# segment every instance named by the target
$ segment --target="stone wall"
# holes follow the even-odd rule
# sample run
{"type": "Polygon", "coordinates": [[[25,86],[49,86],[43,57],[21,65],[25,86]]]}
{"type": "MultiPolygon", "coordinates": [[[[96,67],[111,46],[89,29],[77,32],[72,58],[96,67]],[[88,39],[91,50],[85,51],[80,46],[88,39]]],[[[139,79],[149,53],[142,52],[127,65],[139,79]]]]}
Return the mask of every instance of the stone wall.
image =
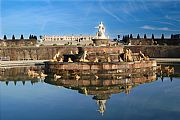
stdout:
{"type": "MultiPolygon", "coordinates": [[[[74,54],[77,49],[78,51],[77,46],[43,46],[39,47],[18,47],[6,48],[4,47],[0,48],[0,57],[10,57],[10,60],[31,60],[29,59],[36,60],[47,60],[52,59],[55,54],[59,51],[61,55],[69,53],[72,51],[74,54]]],[[[139,45],[135,46],[123,46],[126,48],[130,48],[133,52],[137,52],[141,51],[146,55],[150,56],[148,57],[167,58],[180,58],[180,46],[142,46],[139,45]]],[[[94,53],[102,54],[102,57],[104,52],[106,53],[117,54],[118,54],[123,52],[123,48],[122,46],[110,47],[87,47],[86,45],[85,50],[89,51],[87,52],[89,53],[97,55],[97,54],[94,53]]]]}
{"type": "Polygon", "coordinates": [[[13,39],[10,39],[6,40],[0,40],[0,47],[14,47],[29,46],[35,46],[37,44],[37,40],[35,39],[19,39],[11,40],[13,39]]]}
{"type": "Polygon", "coordinates": [[[180,39],[146,39],[142,38],[138,39],[136,38],[131,39],[127,40],[132,44],[130,45],[158,45],[156,44],[161,45],[180,45],[180,39]]]}
{"type": "MultiPolygon", "coordinates": [[[[77,50],[77,46],[41,46],[39,47],[24,47],[0,48],[0,57],[10,57],[10,60],[48,60],[53,58],[53,56],[59,52],[61,56],[64,54],[70,54],[71,52],[71,51],[75,54],[78,49],[77,50]]],[[[95,53],[102,53],[106,52],[107,53],[118,54],[123,52],[123,48],[122,46],[114,47],[92,47],[88,46],[90,47],[85,47],[85,50],[89,51],[87,52],[92,54],[95,53]]]]}
{"type": "Polygon", "coordinates": [[[127,44],[136,45],[158,45],[156,44],[161,45],[172,45],[177,46],[175,45],[180,45],[180,39],[178,38],[163,38],[165,39],[157,38],[153,38],[155,39],[149,38],[131,38],[125,37],[123,41],[127,44]]]}
{"type": "Polygon", "coordinates": [[[131,52],[137,52],[142,51],[144,54],[150,56],[148,57],[157,58],[180,58],[180,46],[158,46],[154,45],[152,46],[148,45],[150,46],[145,46],[141,45],[140,47],[140,45],[134,46],[127,46],[129,45],[123,47],[127,49],[128,48],[129,48],[133,51],[131,52]]]}

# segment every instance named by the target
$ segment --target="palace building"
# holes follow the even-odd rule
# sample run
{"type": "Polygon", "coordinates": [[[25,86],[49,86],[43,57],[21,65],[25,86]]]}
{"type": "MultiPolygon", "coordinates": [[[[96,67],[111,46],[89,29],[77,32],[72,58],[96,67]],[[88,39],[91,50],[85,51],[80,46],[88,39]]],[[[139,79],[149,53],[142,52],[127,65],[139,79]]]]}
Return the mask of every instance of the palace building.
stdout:
{"type": "Polygon", "coordinates": [[[61,41],[65,40],[76,41],[87,40],[91,40],[95,37],[94,36],[88,35],[82,35],[74,36],[76,35],[62,36],[49,36],[45,35],[42,37],[42,41],[61,41]]]}

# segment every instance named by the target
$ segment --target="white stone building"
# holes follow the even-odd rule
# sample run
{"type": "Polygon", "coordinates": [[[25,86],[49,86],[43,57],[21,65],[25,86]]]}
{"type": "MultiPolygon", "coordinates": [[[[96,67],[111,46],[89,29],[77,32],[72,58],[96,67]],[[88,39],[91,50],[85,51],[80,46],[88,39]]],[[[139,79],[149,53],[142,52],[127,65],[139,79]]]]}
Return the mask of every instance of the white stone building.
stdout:
{"type": "Polygon", "coordinates": [[[42,37],[42,41],[44,42],[48,42],[52,41],[52,42],[57,41],[61,42],[59,41],[67,41],[65,40],[70,41],[78,41],[81,40],[79,41],[83,40],[81,41],[88,40],[86,41],[93,40],[91,39],[95,37],[94,36],[88,35],[81,35],[77,36],[73,35],[69,36],[49,36],[45,35],[42,37]]]}

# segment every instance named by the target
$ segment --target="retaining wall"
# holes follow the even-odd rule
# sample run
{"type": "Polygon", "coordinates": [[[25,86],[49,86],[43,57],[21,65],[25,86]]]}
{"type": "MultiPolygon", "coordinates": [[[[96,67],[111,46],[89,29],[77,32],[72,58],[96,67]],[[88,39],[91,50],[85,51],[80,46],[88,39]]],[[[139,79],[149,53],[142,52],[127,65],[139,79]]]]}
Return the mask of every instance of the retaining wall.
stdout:
{"type": "Polygon", "coordinates": [[[146,55],[147,55],[152,58],[180,58],[180,46],[160,46],[152,45],[154,46],[150,45],[144,46],[137,45],[135,46],[124,46],[125,49],[129,48],[133,51],[131,52],[137,52],[141,51],[146,55]]]}
{"type": "MultiPolygon", "coordinates": [[[[0,48],[0,57],[10,57],[10,60],[47,60],[52,59],[55,54],[59,51],[61,55],[69,53],[72,51],[74,54],[77,49],[78,51],[77,46],[42,46],[40,47],[18,47],[0,48]]],[[[148,57],[163,58],[180,58],[180,46],[140,46],[136,45],[138,46],[124,46],[124,48],[130,48],[133,52],[137,52],[142,51],[144,54],[150,56],[148,57]]],[[[118,54],[123,52],[123,46],[109,47],[95,47],[85,46],[85,50],[86,50],[90,53],[104,53],[102,52],[118,54]]]]}
{"type": "MultiPolygon", "coordinates": [[[[59,50],[60,56],[62,56],[64,54],[70,54],[72,50],[73,54],[75,54],[78,49],[77,50],[77,46],[42,46],[40,47],[23,47],[5,48],[0,48],[0,57],[10,57],[10,60],[47,60],[52,59],[54,55],[58,53],[59,50]]],[[[123,48],[122,46],[114,47],[107,47],[109,46],[101,47],[92,47],[88,46],[90,47],[84,47],[85,50],[89,52],[87,53],[104,53],[102,52],[109,53],[117,53],[119,54],[123,52],[123,48]]]]}

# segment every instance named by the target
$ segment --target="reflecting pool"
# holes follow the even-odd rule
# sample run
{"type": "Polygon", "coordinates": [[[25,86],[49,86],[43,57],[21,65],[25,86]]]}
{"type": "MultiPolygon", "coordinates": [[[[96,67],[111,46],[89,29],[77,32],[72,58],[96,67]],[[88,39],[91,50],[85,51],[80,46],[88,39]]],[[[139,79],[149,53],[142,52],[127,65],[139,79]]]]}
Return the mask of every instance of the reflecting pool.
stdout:
{"type": "Polygon", "coordinates": [[[108,73],[92,75],[83,74],[80,78],[74,73],[55,80],[54,76],[49,75],[43,78],[32,77],[25,74],[28,68],[20,68],[4,70],[1,70],[0,83],[0,116],[1,120],[71,120],[80,120],[78,119],[87,120],[118,120],[116,119],[127,120],[131,119],[136,120],[179,120],[180,116],[180,65],[175,65],[175,75],[167,75],[161,76],[154,72],[149,72],[145,74],[129,74],[117,76],[112,73],[112,76],[106,76],[108,73]]]}

